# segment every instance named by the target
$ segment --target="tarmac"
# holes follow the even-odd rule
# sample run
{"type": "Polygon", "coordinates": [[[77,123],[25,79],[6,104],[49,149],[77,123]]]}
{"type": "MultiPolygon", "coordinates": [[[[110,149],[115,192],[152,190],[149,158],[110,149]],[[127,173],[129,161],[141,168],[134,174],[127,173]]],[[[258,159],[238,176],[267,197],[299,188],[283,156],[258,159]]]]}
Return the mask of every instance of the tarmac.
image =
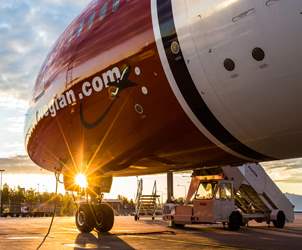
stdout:
{"type": "MultiPolygon", "coordinates": [[[[62,249],[66,250],[71,249],[79,250],[86,249],[180,249],[266,249],[283,249],[290,250],[297,249],[302,250],[302,214],[297,214],[295,222],[291,224],[287,224],[285,229],[277,229],[273,227],[269,227],[265,224],[250,223],[249,227],[243,228],[237,232],[232,232],[219,225],[188,226],[184,229],[173,229],[168,227],[166,222],[164,222],[159,218],[154,221],[147,218],[142,218],[139,222],[135,222],[133,217],[116,217],[114,226],[111,232],[107,234],[98,234],[96,231],[89,234],[82,234],[77,231],[73,217],[59,217],[55,219],[51,233],[41,249],[62,249]]],[[[0,218],[0,250],[34,249],[38,246],[48,229],[50,218],[0,218]]]]}

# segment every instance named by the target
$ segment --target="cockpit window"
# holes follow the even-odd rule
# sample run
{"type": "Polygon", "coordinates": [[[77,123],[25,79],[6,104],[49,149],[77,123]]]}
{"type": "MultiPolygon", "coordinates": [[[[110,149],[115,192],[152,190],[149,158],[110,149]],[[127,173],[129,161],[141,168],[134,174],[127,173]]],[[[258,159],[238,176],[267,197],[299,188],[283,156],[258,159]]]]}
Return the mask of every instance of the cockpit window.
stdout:
{"type": "Polygon", "coordinates": [[[113,12],[116,12],[120,5],[120,0],[113,0],[113,4],[112,9],[113,12]]]}
{"type": "Polygon", "coordinates": [[[99,17],[100,15],[100,20],[103,20],[105,17],[107,13],[108,7],[108,1],[106,1],[100,10],[99,17]]]}
{"type": "Polygon", "coordinates": [[[36,83],[35,87],[34,88],[34,96],[33,96],[35,101],[37,101],[44,93],[44,79],[40,76],[42,75],[40,75],[37,80],[36,83]]]}

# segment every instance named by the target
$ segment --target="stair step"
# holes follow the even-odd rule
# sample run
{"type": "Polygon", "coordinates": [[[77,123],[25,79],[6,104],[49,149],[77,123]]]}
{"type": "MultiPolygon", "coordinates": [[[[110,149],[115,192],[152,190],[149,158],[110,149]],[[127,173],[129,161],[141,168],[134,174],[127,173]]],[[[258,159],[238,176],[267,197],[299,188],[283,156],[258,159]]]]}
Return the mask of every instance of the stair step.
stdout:
{"type": "Polygon", "coordinates": [[[155,197],[159,198],[161,196],[157,195],[142,195],[139,197],[155,197]]]}

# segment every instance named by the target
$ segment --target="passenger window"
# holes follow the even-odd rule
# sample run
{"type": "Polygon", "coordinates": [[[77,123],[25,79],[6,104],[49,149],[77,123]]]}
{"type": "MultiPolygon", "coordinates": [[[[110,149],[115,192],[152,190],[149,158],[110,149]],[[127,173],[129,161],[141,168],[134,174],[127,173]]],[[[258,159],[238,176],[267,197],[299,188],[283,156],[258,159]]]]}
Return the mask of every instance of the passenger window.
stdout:
{"type": "Polygon", "coordinates": [[[70,43],[74,38],[74,34],[72,34],[68,39],[68,40],[66,45],[70,43]]]}
{"type": "Polygon", "coordinates": [[[77,30],[76,32],[76,36],[79,37],[83,29],[84,25],[84,21],[83,20],[80,24],[80,25],[77,30]]]}
{"type": "Polygon", "coordinates": [[[92,26],[94,21],[95,15],[95,13],[93,13],[89,18],[88,24],[88,28],[89,30],[92,26]]]}
{"type": "Polygon", "coordinates": [[[116,12],[120,5],[120,0],[113,0],[112,12],[116,12]]]}
{"type": "Polygon", "coordinates": [[[105,3],[102,7],[100,11],[100,18],[98,19],[103,20],[104,19],[107,13],[108,5],[108,1],[106,2],[105,3]]]}

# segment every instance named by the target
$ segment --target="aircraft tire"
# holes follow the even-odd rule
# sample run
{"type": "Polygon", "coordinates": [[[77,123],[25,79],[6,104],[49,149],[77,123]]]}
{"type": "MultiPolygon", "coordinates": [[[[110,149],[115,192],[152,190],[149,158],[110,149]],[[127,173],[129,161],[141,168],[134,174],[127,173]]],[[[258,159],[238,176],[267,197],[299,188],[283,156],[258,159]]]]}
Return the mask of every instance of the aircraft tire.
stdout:
{"type": "Polygon", "coordinates": [[[96,226],[95,225],[96,230],[102,233],[107,232],[108,232],[112,229],[114,222],[114,213],[112,207],[107,204],[102,203],[95,206],[95,211],[98,222],[96,226]]]}
{"type": "Polygon", "coordinates": [[[79,231],[83,233],[89,233],[93,230],[95,226],[95,221],[89,204],[84,203],[86,204],[80,204],[80,205],[76,213],[75,218],[76,225],[79,231]]]}
{"type": "Polygon", "coordinates": [[[285,215],[283,211],[279,211],[277,215],[277,219],[275,220],[273,220],[273,224],[276,228],[280,228],[280,229],[284,228],[286,220],[286,219],[285,215]]]}

